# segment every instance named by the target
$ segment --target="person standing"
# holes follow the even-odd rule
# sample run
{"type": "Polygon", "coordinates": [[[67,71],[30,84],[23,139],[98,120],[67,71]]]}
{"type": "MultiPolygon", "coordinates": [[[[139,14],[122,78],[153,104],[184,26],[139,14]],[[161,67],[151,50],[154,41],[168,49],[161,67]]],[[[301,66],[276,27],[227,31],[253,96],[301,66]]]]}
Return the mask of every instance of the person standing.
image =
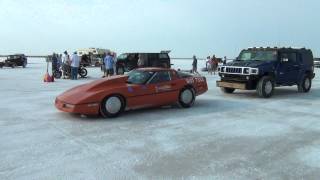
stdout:
{"type": "Polygon", "coordinates": [[[78,55],[77,56],[77,52],[74,52],[71,58],[71,79],[73,80],[77,80],[78,72],[78,70],[80,66],[80,59],[78,55]]]}
{"type": "Polygon", "coordinates": [[[63,56],[62,59],[63,76],[63,79],[66,79],[67,76],[70,76],[70,70],[71,72],[70,68],[71,60],[70,62],[70,57],[67,51],[65,51],[63,56]]]}
{"type": "Polygon", "coordinates": [[[224,55],[223,65],[226,65],[227,61],[227,57],[225,56],[224,55]]]}
{"type": "Polygon", "coordinates": [[[106,71],[106,75],[105,77],[111,76],[115,73],[113,71],[114,61],[113,57],[112,57],[110,52],[108,52],[104,60],[105,67],[106,71]]]}
{"type": "Polygon", "coordinates": [[[215,76],[216,71],[218,67],[218,63],[219,63],[217,58],[215,56],[214,54],[212,58],[213,64],[213,72],[215,76]]]}
{"type": "Polygon", "coordinates": [[[145,58],[143,57],[146,57],[142,54],[139,54],[137,63],[138,67],[139,68],[143,68],[145,65],[145,58]]]}
{"type": "Polygon", "coordinates": [[[212,75],[213,66],[213,62],[210,56],[207,57],[206,65],[208,73],[208,74],[212,75]]]}
{"type": "Polygon", "coordinates": [[[195,55],[193,57],[192,69],[192,73],[198,73],[197,68],[197,59],[195,55]]]}
{"type": "Polygon", "coordinates": [[[52,72],[55,72],[57,70],[58,64],[58,55],[55,53],[53,53],[52,58],[52,72]]]}

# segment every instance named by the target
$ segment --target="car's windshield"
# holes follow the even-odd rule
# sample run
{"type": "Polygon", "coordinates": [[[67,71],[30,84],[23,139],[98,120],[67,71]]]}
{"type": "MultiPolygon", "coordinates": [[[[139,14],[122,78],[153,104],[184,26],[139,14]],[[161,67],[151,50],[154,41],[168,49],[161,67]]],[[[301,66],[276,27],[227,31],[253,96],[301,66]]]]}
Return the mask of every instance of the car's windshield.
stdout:
{"type": "Polygon", "coordinates": [[[240,61],[272,61],[277,60],[277,51],[271,51],[260,50],[256,51],[245,51],[241,52],[241,53],[238,59],[240,61]]]}
{"type": "Polygon", "coordinates": [[[128,73],[128,78],[127,82],[131,84],[144,84],[151,78],[154,73],[155,72],[148,71],[134,70],[128,73]]]}

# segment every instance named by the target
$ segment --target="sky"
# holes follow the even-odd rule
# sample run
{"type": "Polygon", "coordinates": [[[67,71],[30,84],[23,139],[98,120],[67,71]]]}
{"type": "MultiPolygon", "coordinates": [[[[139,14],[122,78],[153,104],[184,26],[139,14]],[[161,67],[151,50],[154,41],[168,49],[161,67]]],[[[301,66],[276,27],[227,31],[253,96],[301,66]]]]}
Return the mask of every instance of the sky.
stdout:
{"type": "Polygon", "coordinates": [[[319,22],[320,16],[320,0],[314,0],[40,0],[0,0],[0,54],[23,53],[30,55],[45,55],[66,50],[73,51],[80,48],[94,47],[111,49],[119,53],[130,52],[158,52],[162,50],[171,50],[171,56],[178,57],[190,57],[195,54],[199,57],[204,57],[214,54],[219,57],[225,56],[232,57],[237,56],[241,49],[256,46],[279,46],[306,47],[312,49],[315,56],[320,56],[320,26],[319,22]]]}

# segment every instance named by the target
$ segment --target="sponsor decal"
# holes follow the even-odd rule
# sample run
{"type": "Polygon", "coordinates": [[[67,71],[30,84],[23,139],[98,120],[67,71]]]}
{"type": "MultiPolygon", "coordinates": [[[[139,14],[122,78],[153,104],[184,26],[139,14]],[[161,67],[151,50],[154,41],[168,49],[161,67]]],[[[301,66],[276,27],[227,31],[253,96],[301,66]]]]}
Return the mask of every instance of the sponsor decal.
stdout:
{"type": "Polygon", "coordinates": [[[162,86],[156,86],[156,92],[160,92],[171,91],[172,89],[171,85],[164,85],[162,86]]]}
{"type": "Polygon", "coordinates": [[[134,89],[130,86],[128,86],[128,92],[133,93],[134,91],[134,89]]]}

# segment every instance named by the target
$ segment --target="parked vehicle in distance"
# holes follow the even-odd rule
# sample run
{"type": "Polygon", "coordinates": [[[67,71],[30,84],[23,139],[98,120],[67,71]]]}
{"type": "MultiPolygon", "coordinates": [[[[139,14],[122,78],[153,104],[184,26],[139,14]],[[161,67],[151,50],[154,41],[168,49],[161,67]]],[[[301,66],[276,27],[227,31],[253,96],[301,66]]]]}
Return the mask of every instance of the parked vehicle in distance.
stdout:
{"type": "Polygon", "coordinates": [[[314,58],[314,66],[318,68],[320,68],[320,58],[314,58]]]}
{"type": "Polygon", "coordinates": [[[98,67],[100,66],[103,59],[104,54],[106,54],[111,51],[109,49],[93,48],[88,48],[86,49],[78,49],[77,52],[78,55],[81,59],[81,64],[86,67],[87,66],[94,66],[98,67]]]}
{"type": "Polygon", "coordinates": [[[134,69],[138,68],[138,62],[139,56],[143,59],[144,63],[144,67],[156,67],[167,68],[171,68],[171,64],[170,57],[169,55],[170,51],[162,51],[159,53],[124,53],[117,57],[116,68],[116,73],[121,75],[134,69]]]}
{"type": "Polygon", "coordinates": [[[164,68],[140,68],[132,71],[126,75],[121,75],[99,80],[83,85],[71,89],[58,96],[55,101],[56,108],[62,111],[72,113],[88,115],[96,115],[100,114],[105,117],[115,117],[125,110],[131,110],[152,107],[156,107],[178,103],[181,107],[188,108],[194,104],[196,96],[203,94],[208,90],[206,79],[205,77],[195,76],[170,69],[164,68]]]}
{"type": "Polygon", "coordinates": [[[266,47],[268,48],[250,48],[242,51],[237,59],[224,65],[219,67],[218,69],[221,80],[217,82],[217,86],[221,88],[224,93],[233,93],[235,89],[250,90],[256,90],[258,95],[261,97],[268,98],[272,96],[274,92],[274,88],[280,86],[290,86],[297,85],[299,92],[309,92],[312,85],[312,80],[315,76],[314,71],[314,64],[312,51],[304,48],[278,48],[276,47],[272,48],[266,47]]]}
{"type": "Polygon", "coordinates": [[[23,54],[13,54],[15,55],[11,55],[7,56],[5,60],[1,62],[0,63],[0,68],[5,67],[9,67],[14,68],[18,66],[20,66],[24,68],[26,67],[28,63],[27,61],[27,57],[23,54]]]}

